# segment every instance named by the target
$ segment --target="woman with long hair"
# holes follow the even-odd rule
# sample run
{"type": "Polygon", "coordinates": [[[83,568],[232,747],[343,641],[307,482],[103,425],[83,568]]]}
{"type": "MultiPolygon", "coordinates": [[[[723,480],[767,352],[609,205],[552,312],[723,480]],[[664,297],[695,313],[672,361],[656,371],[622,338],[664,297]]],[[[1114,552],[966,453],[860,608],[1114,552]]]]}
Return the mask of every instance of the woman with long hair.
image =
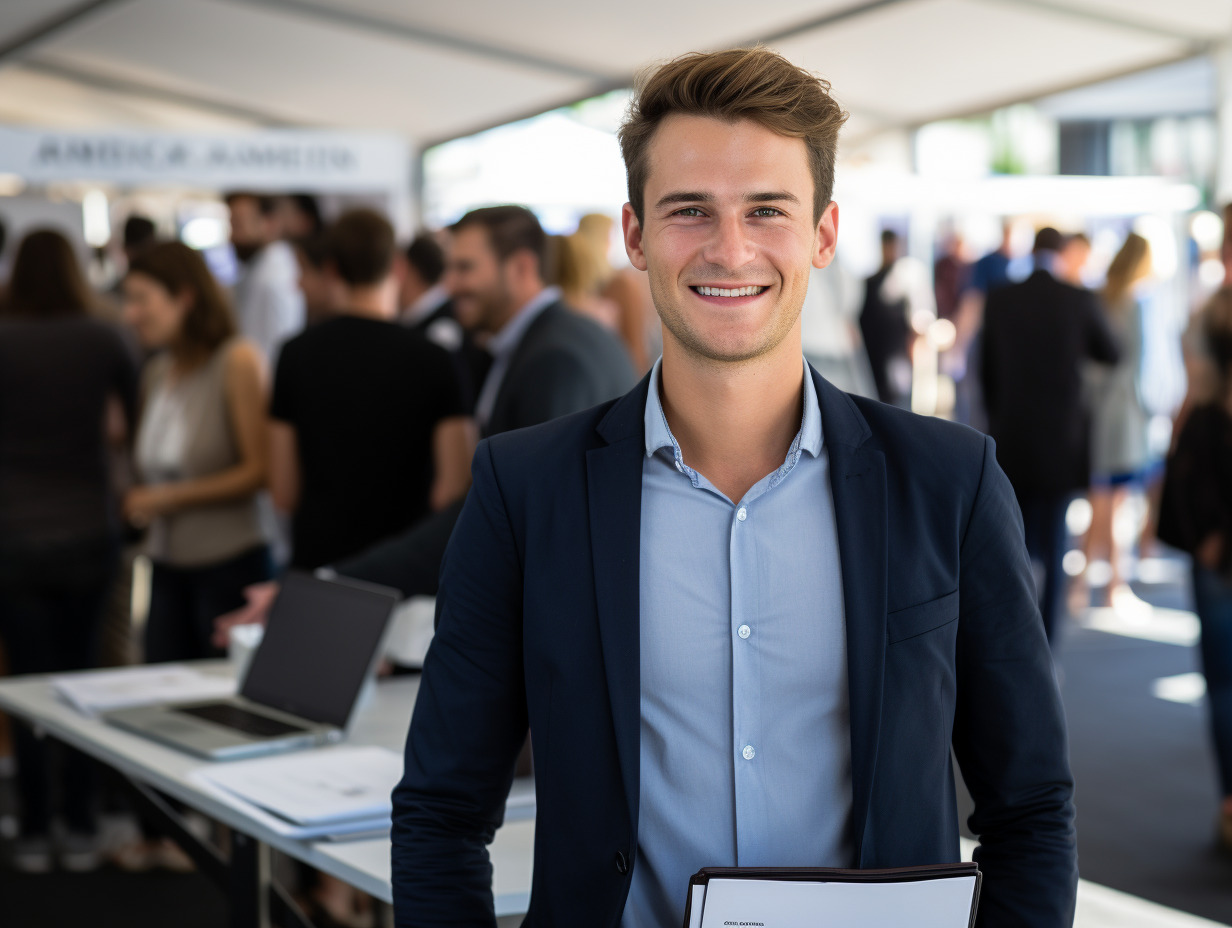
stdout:
{"type": "Polygon", "coordinates": [[[1121,574],[1125,554],[1115,534],[1116,515],[1133,487],[1145,485],[1151,466],[1148,438],[1150,415],[1142,402],[1140,384],[1142,349],[1142,304],[1140,285],[1150,277],[1152,265],[1149,243],[1141,236],[1131,232],[1108,268],[1102,299],[1110,327],[1122,348],[1121,359],[1115,366],[1093,365],[1090,373],[1092,425],[1091,486],[1092,523],[1085,544],[1087,561],[1105,553],[1112,569],[1106,595],[1110,605],[1134,601],[1121,574]]]}
{"type": "Polygon", "coordinates": [[[1206,681],[1211,730],[1222,798],[1219,814],[1219,840],[1225,848],[1232,851],[1232,287],[1223,287],[1203,308],[1200,322],[1219,385],[1213,397],[1195,404],[1185,419],[1168,460],[1160,509],[1159,538],[1191,554],[1194,609],[1199,619],[1201,662],[1206,681]]]}
{"type": "Polygon", "coordinates": [[[137,526],[148,526],[147,552],[153,565],[149,612],[145,630],[145,660],[152,662],[205,658],[219,654],[210,643],[213,618],[243,604],[242,588],[271,577],[270,553],[259,524],[256,497],[265,484],[268,441],[263,363],[256,346],[238,337],[230,307],[200,254],[178,241],[156,245],[133,260],[124,281],[125,316],[145,348],[161,352],[148,364],[143,382],[135,458],[142,484],[129,492],[124,501],[125,516],[137,526]]]}
{"type": "MultiPolygon", "coordinates": [[[[61,233],[50,229],[30,232],[18,247],[6,296],[0,306],[0,632],[13,674],[80,670],[94,666],[104,608],[119,565],[120,522],[109,471],[109,439],[122,440],[133,418],[137,377],[136,361],[117,329],[91,316],[92,297],[71,244],[61,233]]],[[[98,863],[89,761],[70,751],[59,765],[47,762],[48,744],[23,726],[15,731],[21,834],[12,857],[16,867],[31,873],[52,868],[51,820],[55,810],[62,813],[65,827],[56,847],[61,865],[72,870],[90,869],[98,863]],[[55,795],[61,798],[61,809],[52,808],[55,795]]]]}

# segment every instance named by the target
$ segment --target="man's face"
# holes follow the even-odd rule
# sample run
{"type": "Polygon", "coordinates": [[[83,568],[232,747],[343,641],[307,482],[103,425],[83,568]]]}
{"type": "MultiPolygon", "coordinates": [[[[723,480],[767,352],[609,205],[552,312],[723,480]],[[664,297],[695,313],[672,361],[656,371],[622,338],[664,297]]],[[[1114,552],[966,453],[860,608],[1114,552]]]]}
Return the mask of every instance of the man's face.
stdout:
{"type": "Polygon", "coordinates": [[[513,308],[513,299],[507,277],[508,262],[501,262],[491,245],[487,231],[482,226],[472,225],[458,230],[453,236],[448,256],[445,283],[452,298],[459,323],[469,331],[493,333],[498,332],[513,308]]]}
{"type": "Polygon", "coordinates": [[[1060,254],[1058,271],[1060,278],[1081,286],[1083,271],[1090,257],[1091,245],[1081,240],[1072,240],[1065,245],[1060,254]]]}
{"type": "Polygon", "coordinates": [[[247,262],[272,240],[273,218],[262,215],[257,200],[251,197],[243,196],[232,199],[229,205],[230,223],[230,238],[237,257],[241,262],[247,262]]]}
{"type": "Polygon", "coordinates": [[[731,123],[690,114],[667,116],[650,142],[643,223],[639,223],[627,204],[623,216],[627,249],[634,266],[648,271],[653,300],[665,327],[665,335],[694,357],[721,362],[738,362],[760,357],[780,345],[796,329],[812,267],[824,267],[832,260],[837,236],[837,206],[829,204],[818,222],[813,221],[814,184],[805,144],[746,120],[731,123]]]}

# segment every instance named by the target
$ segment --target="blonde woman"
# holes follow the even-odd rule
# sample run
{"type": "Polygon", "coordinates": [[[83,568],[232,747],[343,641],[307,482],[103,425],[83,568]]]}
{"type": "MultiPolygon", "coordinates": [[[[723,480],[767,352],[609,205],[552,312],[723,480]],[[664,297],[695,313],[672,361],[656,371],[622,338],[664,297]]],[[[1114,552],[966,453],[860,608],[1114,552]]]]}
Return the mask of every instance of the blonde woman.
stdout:
{"type": "Polygon", "coordinates": [[[1121,359],[1115,366],[1093,365],[1090,372],[1092,425],[1091,484],[1092,524],[1085,543],[1088,564],[1094,556],[1106,555],[1112,571],[1106,594],[1110,605],[1133,599],[1120,570],[1126,553],[1117,542],[1114,530],[1115,515],[1133,487],[1144,484],[1152,464],[1147,437],[1150,416],[1141,399],[1140,378],[1142,351],[1142,314],[1141,285],[1150,277],[1152,265],[1150,247],[1143,237],[1131,232],[1110,265],[1102,295],[1109,326],[1122,348],[1121,359]]]}

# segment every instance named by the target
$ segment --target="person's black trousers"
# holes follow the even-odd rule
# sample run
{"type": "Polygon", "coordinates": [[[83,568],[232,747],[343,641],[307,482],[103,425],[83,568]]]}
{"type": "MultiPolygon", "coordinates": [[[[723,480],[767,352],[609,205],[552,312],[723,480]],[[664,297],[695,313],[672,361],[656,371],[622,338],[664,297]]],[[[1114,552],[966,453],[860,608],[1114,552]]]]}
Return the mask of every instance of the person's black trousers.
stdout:
{"type": "Polygon", "coordinates": [[[220,563],[190,568],[173,566],[155,561],[152,567],[150,602],[144,637],[144,661],[148,663],[202,659],[222,656],[223,652],[211,644],[214,622],[218,616],[244,605],[244,587],[272,579],[272,563],[268,546],[262,545],[220,563]]]}
{"type": "MultiPolygon", "coordinates": [[[[0,569],[0,629],[12,674],[51,673],[88,669],[96,666],[99,629],[115,571],[115,552],[112,546],[84,546],[80,552],[65,552],[53,567],[24,559],[20,569],[0,569]]],[[[13,726],[22,835],[48,835],[57,792],[66,824],[72,831],[91,833],[95,830],[94,811],[95,798],[93,761],[67,746],[50,743],[23,723],[13,726]]]]}
{"type": "Polygon", "coordinates": [[[1038,601],[1045,632],[1049,642],[1055,649],[1065,588],[1063,562],[1067,537],[1066,514],[1073,497],[1073,492],[1016,490],[1016,494],[1022,514],[1027,550],[1033,561],[1038,561],[1043,567],[1043,582],[1038,591],[1038,601]]]}

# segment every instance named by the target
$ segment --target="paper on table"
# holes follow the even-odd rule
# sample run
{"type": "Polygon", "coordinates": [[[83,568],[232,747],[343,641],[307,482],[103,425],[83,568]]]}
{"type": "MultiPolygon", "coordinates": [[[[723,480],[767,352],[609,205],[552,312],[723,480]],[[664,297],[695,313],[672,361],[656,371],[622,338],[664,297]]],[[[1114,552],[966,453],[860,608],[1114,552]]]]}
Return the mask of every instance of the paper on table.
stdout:
{"type": "Polygon", "coordinates": [[[706,888],[700,928],[722,928],[726,926],[764,926],[768,928],[816,928],[823,913],[825,928],[896,928],[905,924],[917,928],[968,928],[976,880],[974,876],[959,877],[903,882],[825,882],[746,879],[710,879],[706,888]]]}
{"type": "MultiPolygon", "coordinates": [[[[216,799],[246,814],[249,818],[273,832],[290,838],[307,839],[347,836],[369,832],[387,832],[390,826],[391,803],[390,796],[402,773],[402,757],[386,749],[342,746],[273,757],[208,765],[189,771],[188,778],[216,799]],[[389,755],[375,764],[383,769],[384,810],[377,815],[343,819],[330,819],[307,824],[295,823],[245,799],[222,782],[230,779],[231,772],[255,765],[268,767],[274,764],[303,766],[316,764],[318,758],[341,758],[336,762],[342,766],[366,762],[361,759],[368,751],[389,755]],[[389,757],[396,758],[396,769],[389,763],[389,757]]],[[[525,778],[514,781],[506,806],[506,821],[535,817],[535,798],[533,782],[525,778]]]]}
{"type": "Polygon", "coordinates": [[[396,752],[380,747],[339,747],[236,762],[201,769],[207,779],[245,800],[294,824],[305,826],[390,816],[391,811],[390,793],[402,777],[404,759],[396,752]]]}
{"type": "Polygon", "coordinates": [[[301,840],[315,839],[372,832],[376,833],[387,832],[390,826],[389,815],[374,819],[322,824],[307,826],[296,825],[275,816],[244,800],[210,780],[206,774],[207,770],[199,768],[188,773],[189,780],[215,799],[243,813],[247,819],[278,835],[301,840]]]}
{"type": "Polygon", "coordinates": [[[235,694],[237,683],[230,677],[205,674],[177,663],[76,673],[53,676],[50,681],[57,694],[80,712],[90,716],[117,709],[153,704],[223,698],[235,694]]]}

